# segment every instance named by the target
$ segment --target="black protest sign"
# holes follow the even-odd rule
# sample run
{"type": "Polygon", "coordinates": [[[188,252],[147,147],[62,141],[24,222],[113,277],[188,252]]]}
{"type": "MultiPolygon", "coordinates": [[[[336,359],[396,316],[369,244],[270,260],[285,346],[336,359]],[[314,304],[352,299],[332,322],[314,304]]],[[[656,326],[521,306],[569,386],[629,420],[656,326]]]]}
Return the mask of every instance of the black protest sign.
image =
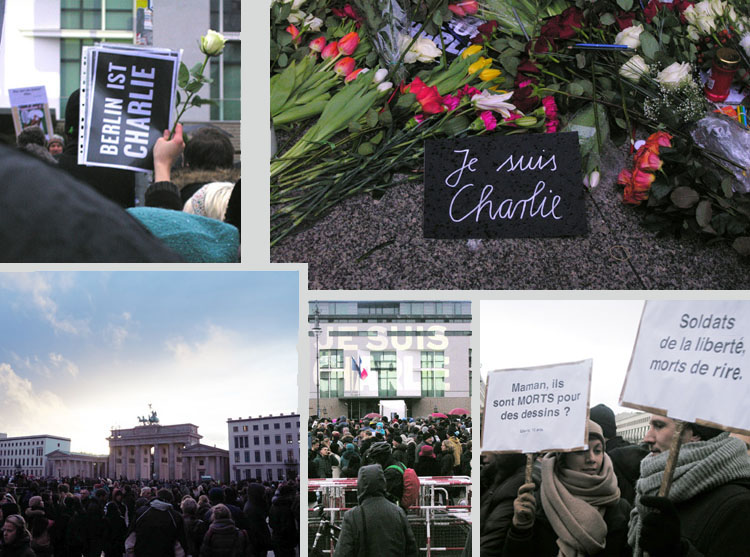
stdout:
{"type": "Polygon", "coordinates": [[[472,137],[425,141],[424,238],[467,238],[555,237],[587,234],[587,226],[577,133],[558,133],[554,134],[529,134],[510,136],[472,137]]]}
{"type": "Polygon", "coordinates": [[[89,94],[85,120],[85,153],[83,162],[88,165],[105,166],[145,171],[152,167],[151,147],[169,126],[174,87],[178,62],[175,57],[155,56],[132,49],[127,51],[115,51],[99,50],[95,56],[92,88],[89,94]]]}

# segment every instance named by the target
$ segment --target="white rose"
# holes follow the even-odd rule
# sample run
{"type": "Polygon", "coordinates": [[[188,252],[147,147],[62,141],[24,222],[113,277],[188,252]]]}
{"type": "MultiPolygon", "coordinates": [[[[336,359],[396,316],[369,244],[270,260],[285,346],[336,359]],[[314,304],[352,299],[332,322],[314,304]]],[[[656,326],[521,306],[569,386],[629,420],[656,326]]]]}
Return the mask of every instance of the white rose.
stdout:
{"type": "Polygon", "coordinates": [[[287,19],[288,22],[293,25],[298,25],[305,21],[306,15],[303,11],[299,10],[291,11],[287,19]]]}
{"type": "Polygon", "coordinates": [[[416,59],[421,62],[433,62],[436,58],[440,56],[442,52],[431,39],[424,37],[420,37],[415,42],[410,50],[416,53],[416,59]]]}
{"type": "Polygon", "coordinates": [[[717,17],[721,17],[724,13],[726,7],[726,3],[719,0],[707,0],[711,11],[713,16],[717,17]]]}
{"type": "Polygon", "coordinates": [[[694,42],[698,42],[700,38],[700,34],[698,28],[692,25],[688,25],[688,36],[690,40],[694,42]]]}
{"type": "Polygon", "coordinates": [[[649,73],[649,67],[640,55],[634,55],[624,64],[620,67],[619,74],[623,77],[634,82],[638,82],[642,75],[649,73]]]}
{"type": "Polygon", "coordinates": [[[667,87],[675,87],[681,83],[690,79],[691,75],[692,69],[689,63],[681,63],[675,62],[664,69],[657,74],[656,81],[667,87]]]}
{"type": "Polygon", "coordinates": [[[745,51],[750,57],[750,34],[748,34],[743,37],[739,44],[745,51]]]}
{"type": "Polygon", "coordinates": [[[393,83],[389,81],[385,81],[378,84],[377,89],[377,91],[382,92],[388,91],[389,90],[393,87],[393,83]]]}
{"type": "Polygon", "coordinates": [[[222,53],[226,41],[222,34],[209,29],[205,35],[200,38],[200,51],[209,56],[218,56],[222,53]]]}
{"type": "Polygon", "coordinates": [[[299,10],[306,0],[293,0],[292,6],[292,10],[299,10]]]}
{"type": "Polygon", "coordinates": [[[304,26],[308,27],[311,31],[316,32],[320,31],[323,23],[322,19],[316,17],[310,14],[305,18],[304,26]]]}
{"type": "Polygon", "coordinates": [[[643,25],[639,24],[634,26],[629,27],[618,33],[615,39],[615,44],[620,44],[629,46],[630,48],[637,49],[641,43],[639,37],[643,30],[643,25]]]}
{"type": "Polygon", "coordinates": [[[730,6],[727,12],[727,15],[731,23],[737,23],[738,21],[738,17],[736,11],[735,11],[733,6],[730,6]]]}

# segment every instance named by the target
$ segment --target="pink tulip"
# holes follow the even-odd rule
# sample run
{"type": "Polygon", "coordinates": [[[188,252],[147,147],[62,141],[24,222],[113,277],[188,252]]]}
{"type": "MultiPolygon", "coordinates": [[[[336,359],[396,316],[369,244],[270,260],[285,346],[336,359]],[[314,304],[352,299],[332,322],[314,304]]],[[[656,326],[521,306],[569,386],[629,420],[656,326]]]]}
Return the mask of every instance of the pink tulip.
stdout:
{"type": "Polygon", "coordinates": [[[354,71],[355,61],[352,57],[345,57],[336,62],[334,66],[334,71],[337,75],[342,76],[346,76],[354,71]]]}
{"type": "Polygon", "coordinates": [[[338,49],[341,54],[349,56],[354,53],[359,43],[359,37],[356,32],[352,31],[343,37],[338,41],[338,49]]]}
{"type": "Polygon", "coordinates": [[[345,82],[346,83],[348,83],[352,81],[362,72],[363,68],[359,68],[355,70],[346,75],[345,82]]]}
{"type": "Polygon", "coordinates": [[[325,37],[321,36],[311,41],[308,46],[311,51],[321,53],[326,45],[325,37]]]}
{"type": "Polygon", "coordinates": [[[290,24],[285,30],[292,36],[293,42],[298,43],[300,39],[299,38],[299,30],[292,24],[290,24]]]}
{"type": "Polygon", "coordinates": [[[329,43],[322,49],[321,54],[322,59],[326,60],[334,57],[338,55],[339,51],[338,50],[338,45],[337,41],[333,41],[329,43]]]}

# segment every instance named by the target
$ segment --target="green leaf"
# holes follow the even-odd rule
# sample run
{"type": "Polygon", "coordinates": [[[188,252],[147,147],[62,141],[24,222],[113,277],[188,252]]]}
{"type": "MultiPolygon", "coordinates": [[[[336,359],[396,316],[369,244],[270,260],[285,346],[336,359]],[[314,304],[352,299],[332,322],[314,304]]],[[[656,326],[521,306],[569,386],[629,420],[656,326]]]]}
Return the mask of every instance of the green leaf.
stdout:
{"type": "Polygon", "coordinates": [[[663,199],[671,192],[671,188],[668,184],[660,183],[655,181],[652,185],[651,190],[651,195],[654,199],[659,200],[663,199]]]}
{"type": "Polygon", "coordinates": [[[374,147],[371,143],[367,142],[365,142],[361,144],[357,150],[357,153],[360,155],[367,156],[372,155],[374,151],[374,147]]]}
{"type": "Polygon", "coordinates": [[[281,53],[277,61],[278,65],[283,68],[287,66],[288,62],[288,57],[286,53],[281,53]]]}
{"type": "Polygon", "coordinates": [[[573,82],[568,85],[568,91],[571,95],[578,96],[582,96],[585,92],[583,86],[582,88],[581,84],[577,82],[573,82]]]}
{"type": "Polygon", "coordinates": [[[519,41],[514,39],[509,38],[508,41],[508,45],[515,50],[522,52],[525,50],[525,45],[519,41]]]}
{"type": "Polygon", "coordinates": [[[201,74],[202,63],[198,61],[190,70],[190,75],[196,77],[203,74],[201,74]]]}
{"type": "Polygon", "coordinates": [[[194,93],[198,91],[203,87],[203,83],[199,82],[201,81],[194,80],[187,84],[187,85],[184,89],[188,92],[190,93],[194,93]]]}
{"type": "Polygon", "coordinates": [[[278,44],[282,47],[289,45],[292,41],[292,37],[290,33],[289,33],[285,31],[278,35],[277,40],[278,44]]]}
{"type": "Polygon", "coordinates": [[[576,62],[578,69],[582,69],[586,67],[587,63],[585,54],[581,53],[577,53],[576,56],[576,62]]]}
{"type": "Polygon", "coordinates": [[[709,200],[701,200],[696,208],[696,220],[699,226],[704,227],[710,224],[712,216],[712,212],[711,203],[709,200]]]}
{"type": "Polygon", "coordinates": [[[367,126],[371,128],[376,126],[378,122],[378,115],[376,110],[372,109],[370,109],[366,114],[366,122],[367,126]]]}
{"type": "Polygon", "coordinates": [[[401,95],[396,103],[396,107],[401,108],[407,108],[411,106],[416,100],[416,96],[412,93],[406,93],[408,94],[401,95]]]}
{"type": "Polygon", "coordinates": [[[600,24],[606,26],[611,25],[615,23],[615,18],[613,14],[608,12],[604,12],[599,18],[600,24]]]}
{"type": "Polygon", "coordinates": [[[380,112],[378,116],[380,123],[386,126],[390,126],[392,124],[393,120],[390,110],[387,109],[381,112],[380,112]]]}
{"type": "Polygon", "coordinates": [[[348,130],[350,133],[354,133],[358,132],[362,130],[362,127],[360,123],[356,121],[351,121],[348,126],[348,130]]]}
{"type": "Polygon", "coordinates": [[[370,143],[377,145],[382,141],[384,134],[382,130],[370,139],[370,143]]]}
{"type": "Polygon", "coordinates": [[[721,182],[721,188],[723,193],[726,198],[730,198],[733,196],[732,181],[731,177],[725,177],[721,182]]]}
{"type": "Polygon", "coordinates": [[[615,117],[615,122],[617,126],[623,129],[627,129],[627,125],[626,121],[618,117],[615,117]]]}
{"type": "Polygon", "coordinates": [[[633,0],[617,0],[617,3],[620,8],[624,11],[628,11],[632,8],[633,4],[633,0]]]}
{"type": "Polygon", "coordinates": [[[469,119],[462,115],[460,116],[451,118],[447,120],[443,127],[443,131],[449,136],[454,136],[463,131],[470,125],[469,119]]]}
{"type": "Polygon", "coordinates": [[[176,102],[175,106],[179,106],[181,102],[181,96],[179,91],[176,91],[176,102]]]}
{"type": "Polygon", "coordinates": [[[647,31],[643,31],[639,36],[641,43],[641,48],[644,54],[647,59],[653,60],[659,50],[659,45],[657,40],[647,31]]]}
{"type": "Polygon", "coordinates": [[[750,237],[745,236],[736,238],[732,244],[732,248],[736,251],[741,255],[746,256],[750,255],[750,237]]]}
{"type": "Polygon", "coordinates": [[[670,196],[670,199],[674,205],[681,209],[687,209],[695,205],[700,200],[699,194],[693,189],[686,186],[680,186],[674,190],[670,196]]]}
{"type": "Polygon", "coordinates": [[[517,68],[520,62],[519,58],[514,56],[504,57],[500,58],[500,63],[505,70],[509,73],[513,75],[517,74],[517,68]]]}
{"type": "Polygon", "coordinates": [[[190,76],[187,66],[182,62],[180,64],[178,76],[178,86],[184,89],[189,82],[190,76]]]}

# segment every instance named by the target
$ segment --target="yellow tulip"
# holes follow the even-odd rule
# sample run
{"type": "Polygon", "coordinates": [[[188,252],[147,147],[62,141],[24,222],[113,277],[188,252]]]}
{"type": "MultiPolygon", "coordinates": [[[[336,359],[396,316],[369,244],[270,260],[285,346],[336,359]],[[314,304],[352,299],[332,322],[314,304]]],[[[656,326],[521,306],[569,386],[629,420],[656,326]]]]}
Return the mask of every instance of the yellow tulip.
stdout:
{"type": "Polygon", "coordinates": [[[464,50],[461,55],[462,59],[465,59],[470,56],[482,50],[482,46],[477,44],[473,45],[472,45],[464,50]]]}
{"type": "Polygon", "coordinates": [[[482,71],[479,75],[480,80],[485,81],[490,81],[496,78],[501,74],[501,70],[488,68],[482,71]]]}
{"type": "Polygon", "coordinates": [[[482,69],[486,68],[490,66],[492,62],[492,60],[488,58],[480,57],[478,60],[469,66],[468,73],[472,74],[482,69]]]}

